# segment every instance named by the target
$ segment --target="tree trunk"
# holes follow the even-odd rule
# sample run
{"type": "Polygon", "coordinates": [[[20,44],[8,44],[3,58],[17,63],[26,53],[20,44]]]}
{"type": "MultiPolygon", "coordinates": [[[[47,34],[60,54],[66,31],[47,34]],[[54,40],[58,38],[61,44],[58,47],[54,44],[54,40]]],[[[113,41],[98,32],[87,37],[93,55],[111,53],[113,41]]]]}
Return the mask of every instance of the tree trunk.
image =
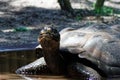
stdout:
{"type": "Polygon", "coordinates": [[[105,0],[97,0],[95,6],[95,10],[99,10],[97,9],[101,10],[104,4],[105,0]]]}
{"type": "Polygon", "coordinates": [[[61,10],[63,10],[69,12],[73,15],[74,11],[73,13],[73,9],[69,0],[58,0],[59,6],[60,4],[61,10]]]}

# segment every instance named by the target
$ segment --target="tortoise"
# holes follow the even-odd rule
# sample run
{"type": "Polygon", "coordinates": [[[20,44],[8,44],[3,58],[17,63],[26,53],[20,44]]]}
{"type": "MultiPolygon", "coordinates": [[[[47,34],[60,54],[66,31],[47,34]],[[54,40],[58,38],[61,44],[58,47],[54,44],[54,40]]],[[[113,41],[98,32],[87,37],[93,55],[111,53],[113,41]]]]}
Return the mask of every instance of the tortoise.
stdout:
{"type": "Polygon", "coordinates": [[[41,57],[32,63],[29,64],[19,68],[16,71],[17,74],[45,74],[50,73],[58,75],[60,75],[64,74],[71,77],[87,79],[100,80],[101,78],[101,76],[106,77],[118,77],[120,74],[120,26],[118,25],[114,25],[116,26],[93,26],[78,28],[79,29],[73,28],[66,28],[59,32],[54,28],[50,27],[45,27],[42,31],[41,29],[40,35],[38,38],[40,53],[40,54],[43,54],[43,57],[41,57]]]}

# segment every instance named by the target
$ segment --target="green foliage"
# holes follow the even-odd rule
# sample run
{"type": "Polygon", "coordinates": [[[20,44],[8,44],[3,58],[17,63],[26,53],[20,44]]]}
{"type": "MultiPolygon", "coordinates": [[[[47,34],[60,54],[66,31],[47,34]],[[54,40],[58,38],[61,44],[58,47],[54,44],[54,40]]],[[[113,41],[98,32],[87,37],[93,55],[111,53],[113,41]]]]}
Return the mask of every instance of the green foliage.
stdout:
{"type": "Polygon", "coordinates": [[[113,9],[109,7],[104,6],[100,8],[95,8],[95,4],[93,4],[93,7],[96,9],[94,10],[96,14],[103,15],[113,15],[113,9]]]}
{"type": "Polygon", "coordinates": [[[14,29],[15,32],[20,32],[27,31],[29,30],[25,27],[19,27],[14,29]]]}
{"type": "Polygon", "coordinates": [[[95,11],[97,14],[108,15],[112,15],[113,13],[113,9],[108,7],[103,6],[101,9],[95,9],[95,11]]]}
{"type": "Polygon", "coordinates": [[[76,16],[76,20],[78,20],[78,21],[82,19],[82,17],[80,16],[76,16]]]}

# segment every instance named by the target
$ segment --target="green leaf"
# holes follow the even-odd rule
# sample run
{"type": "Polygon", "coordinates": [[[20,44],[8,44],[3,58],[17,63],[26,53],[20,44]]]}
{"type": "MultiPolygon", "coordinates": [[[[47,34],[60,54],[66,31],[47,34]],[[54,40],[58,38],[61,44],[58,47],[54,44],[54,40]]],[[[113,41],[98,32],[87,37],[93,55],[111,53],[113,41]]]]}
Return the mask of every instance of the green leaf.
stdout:
{"type": "Polygon", "coordinates": [[[20,32],[27,31],[29,30],[25,27],[17,27],[19,28],[15,28],[14,31],[19,31],[20,32]]]}
{"type": "Polygon", "coordinates": [[[112,15],[113,13],[113,9],[112,8],[103,6],[103,7],[95,9],[95,13],[101,15],[112,15]]]}

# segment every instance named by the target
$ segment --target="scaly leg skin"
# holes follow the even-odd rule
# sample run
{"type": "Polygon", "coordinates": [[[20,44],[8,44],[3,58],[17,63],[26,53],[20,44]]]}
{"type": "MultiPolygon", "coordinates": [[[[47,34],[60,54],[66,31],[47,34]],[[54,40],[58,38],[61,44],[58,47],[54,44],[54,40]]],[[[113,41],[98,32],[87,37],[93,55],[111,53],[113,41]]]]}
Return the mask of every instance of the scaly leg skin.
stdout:
{"type": "Polygon", "coordinates": [[[95,70],[80,63],[76,63],[78,62],[74,63],[73,63],[68,66],[68,73],[70,76],[71,77],[83,80],[101,80],[102,78],[95,70]]]}
{"type": "Polygon", "coordinates": [[[37,59],[41,58],[42,56],[43,58],[43,51],[41,45],[39,44],[35,49],[35,51],[37,59]]]}
{"type": "Polygon", "coordinates": [[[16,70],[16,73],[19,74],[27,75],[40,74],[50,74],[51,73],[47,66],[45,61],[43,57],[41,58],[40,58],[33,62],[29,64],[19,68],[19,69],[16,70]]]}

